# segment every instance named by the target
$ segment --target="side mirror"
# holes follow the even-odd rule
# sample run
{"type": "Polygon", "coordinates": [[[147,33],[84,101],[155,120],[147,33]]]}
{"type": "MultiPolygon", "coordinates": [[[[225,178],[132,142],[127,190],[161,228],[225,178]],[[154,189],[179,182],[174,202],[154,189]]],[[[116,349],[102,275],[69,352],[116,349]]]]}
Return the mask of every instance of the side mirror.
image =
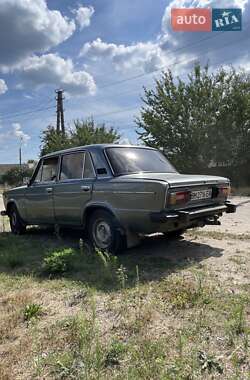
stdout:
{"type": "Polygon", "coordinates": [[[30,186],[31,178],[27,177],[24,177],[23,180],[23,184],[29,186],[30,186]]]}
{"type": "Polygon", "coordinates": [[[107,172],[106,168],[97,168],[97,174],[102,175],[107,174],[107,172]]]}

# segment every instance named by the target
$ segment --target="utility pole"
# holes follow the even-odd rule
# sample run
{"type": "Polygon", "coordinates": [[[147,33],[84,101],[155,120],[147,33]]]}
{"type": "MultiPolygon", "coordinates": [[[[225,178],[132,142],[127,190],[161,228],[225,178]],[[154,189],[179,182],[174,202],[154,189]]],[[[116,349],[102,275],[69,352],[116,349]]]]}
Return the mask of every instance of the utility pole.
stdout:
{"type": "Polygon", "coordinates": [[[21,136],[20,138],[20,142],[19,151],[19,164],[21,170],[22,167],[22,144],[23,140],[21,136]]]}
{"type": "Polygon", "coordinates": [[[57,95],[56,99],[57,103],[57,128],[56,126],[57,133],[63,132],[62,133],[64,136],[65,132],[64,117],[63,100],[64,100],[63,93],[64,91],[61,89],[59,89],[55,91],[57,95]]]}

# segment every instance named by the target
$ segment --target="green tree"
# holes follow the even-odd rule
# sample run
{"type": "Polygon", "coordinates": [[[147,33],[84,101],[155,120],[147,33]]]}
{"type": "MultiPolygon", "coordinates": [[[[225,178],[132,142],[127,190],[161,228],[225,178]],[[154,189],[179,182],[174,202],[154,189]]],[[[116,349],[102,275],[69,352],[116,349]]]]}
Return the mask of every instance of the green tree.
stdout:
{"type": "Polygon", "coordinates": [[[82,146],[90,144],[108,143],[112,143],[118,140],[120,136],[117,131],[113,128],[108,128],[103,124],[99,125],[95,124],[94,119],[89,119],[87,120],[75,120],[73,128],[71,129],[64,135],[60,132],[59,134],[54,127],[50,126],[42,133],[41,142],[42,140],[41,151],[41,155],[43,155],[59,150],[65,149],[76,146],[82,146]]]}
{"type": "Polygon", "coordinates": [[[162,74],[161,78],[156,81],[155,89],[144,89],[143,105],[140,116],[136,121],[140,138],[146,145],[162,148],[166,155],[180,171],[193,172],[204,171],[211,165],[217,166],[234,167],[238,165],[245,165],[249,162],[250,142],[250,77],[244,71],[236,72],[232,67],[229,71],[221,67],[216,73],[209,73],[209,67],[202,68],[197,63],[186,81],[174,78],[170,70],[162,74]]]}
{"type": "Polygon", "coordinates": [[[8,185],[13,186],[22,185],[23,183],[23,179],[27,177],[29,178],[32,176],[33,170],[34,169],[30,169],[27,167],[23,166],[21,167],[16,167],[9,169],[4,175],[3,173],[2,179],[1,179],[3,183],[7,183],[8,185]]]}
{"type": "Polygon", "coordinates": [[[93,144],[109,143],[113,143],[117,141],[120,137],[117,131],[113,128],[107,128],[104,123],[99,125],[95,125],[94,119],[89,119],[85,121],[83,120],[75,120],[73,129],[70,132],[70,139],[73,146],[77,146],[93,144]]]}
{"type": "Polygon", "coordinates": [[[41,149],[41,156],[48,154],[52,152],[64,149],[70,148],[71,144],[70,138],[69,138],[68,134],[63,135],[60,131],[59,134],[53,126],[48,126],[48,128],[42,132],[41,141],[42,142],[41,149]]]}

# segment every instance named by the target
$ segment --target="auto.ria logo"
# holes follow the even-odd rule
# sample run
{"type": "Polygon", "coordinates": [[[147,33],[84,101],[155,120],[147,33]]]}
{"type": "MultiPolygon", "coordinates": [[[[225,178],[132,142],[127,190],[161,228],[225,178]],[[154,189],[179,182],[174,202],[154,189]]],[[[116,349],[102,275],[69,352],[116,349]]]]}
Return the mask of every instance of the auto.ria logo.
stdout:
{"type": "Polygon", "coordinates": [[[179,31],[184,32],[184,31],[195,32],[226,31],[242,31],[242,10],[239,8],[212,8],[171,8],[171,19],[172,29],[177,32],[179,31]]]}
{"type": "Polygon", "coordinates": [[[241,24],[242,18],[241,9],[229,8],[231,9],[218,9],[214,8],[212,11],[212,30],[215,31],[240,31],[242,28],[242,22],[241,24]]]}

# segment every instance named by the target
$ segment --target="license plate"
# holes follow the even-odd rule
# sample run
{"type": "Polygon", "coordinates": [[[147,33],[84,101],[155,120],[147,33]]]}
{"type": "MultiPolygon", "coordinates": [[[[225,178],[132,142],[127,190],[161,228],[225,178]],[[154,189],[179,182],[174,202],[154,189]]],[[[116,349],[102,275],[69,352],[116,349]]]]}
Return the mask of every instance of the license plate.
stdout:
{"type": "Polygon", "coordinates": [[[192,191],[191,194],[191,201],[199,200],[210,199],[212,196],[212,189],[205,189],[207,190],[192,191]]]}

